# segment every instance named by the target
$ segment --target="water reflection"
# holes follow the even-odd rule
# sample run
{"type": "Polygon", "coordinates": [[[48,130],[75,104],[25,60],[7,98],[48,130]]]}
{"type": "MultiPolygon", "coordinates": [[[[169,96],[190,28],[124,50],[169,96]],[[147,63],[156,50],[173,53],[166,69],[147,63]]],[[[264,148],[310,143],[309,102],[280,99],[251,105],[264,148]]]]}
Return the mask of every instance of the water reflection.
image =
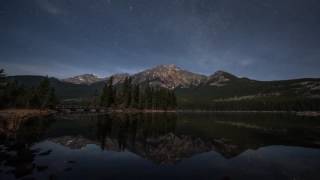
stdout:
{"type": "Polygon", "coordinates": [[[211,114],[177,114],[173,113],[161,114],[150,114],[125,114],[91,115],[87,114],[59,115],[50,118],[8,121],[4,119],[0,120],[0,136],[1,140],[0,153],[0,178],[18,178],[23,177],[52,178],[75,178],[82,179],[90,174],[93,179],[100,178],[126,179],[147,176],[153,179],[183,178],[187,179],[210,178],[233,178],[242,179],[264,176],[268,179],[273,178],[299,178],[318,179],[317,171],[320,166],[320,121],[316,118],[308,118],[285,114],[225,114],[221,113],[211,114]],[[250,170],[243,169],[252,166],[250,170]],[[119,173],[119,171],[128,173],[119,173]]]}
{"type": "Polygon", "coordinates": [[[43,140],[43,134],[47,131],[50,124],[54,122],[54,120],[50,118],[44,119],[32,118],[34,119],[9,119],[11,120],[1,119],[0,122],[0,143],[1,141],[0,150],[0,162],[2,166],[0,173],[8,174],[12,173],[18,178],[32,173],[34,169],[41,171],[45,170],[48,166],[36,166],[33,162],[36,155],[43,155],[43,152],[40,152],[40,149],[32,149],[32,146],[35,142],[43,140]]]}

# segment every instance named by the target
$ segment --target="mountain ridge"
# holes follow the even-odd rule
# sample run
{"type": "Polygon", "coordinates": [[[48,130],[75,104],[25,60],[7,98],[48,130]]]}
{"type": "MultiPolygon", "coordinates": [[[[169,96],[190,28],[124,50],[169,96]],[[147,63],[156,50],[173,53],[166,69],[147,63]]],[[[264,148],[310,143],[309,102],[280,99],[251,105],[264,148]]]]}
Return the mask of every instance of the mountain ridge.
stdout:
{"type": "Polygon", "coordinates": [[[85,84],[89,85],[100,81],[103,81],[103,78],[99,78],[99,77],[93,74],[81,74],[83,75],[79,75],[64,79],[62,79],[62,81],[74,84],[85,84]]]}
{"type": "Polygon", "coordinates": [[[79,75],[68,78],[62,79],[62,81],[74,84],[84,84],[88,85],[100,82],[105,82],[112,76],[115,84],[123,82],[127,77],[131,77],[133,82],[137,84],[148,83],[152,85],[157,85],[165,88],[174,89],[180,87],[186,88],[192,86],[197,86],[211,79],[211,77],[215,75],[215,77],[223,74],[228,74],[237,77],[225,71],[220,70],[209,76],[198,73],[195,73],[181,68],[176,65],[172,64],[162,64],[136,73],[131,75],[127,73],[120,73],[114,74],[108,77],[100,78],[92,74],[87,74],[79,75]]]}
{"type": "MultiPolygon", "coordinates": [[[[173,65],[160,65],[153,68],[148,69],[132,75],[128,74],[117,74],[113,75],[115,87],[120,87],[126,78],[132,78],[132,83],[138,84],[141,87],[148,85],[155,87],[161,87],[174,90],[176,95],[179,109],[203,109],[226,110],[316,110],[320,110],[320,78],[307,78],[271,81],[262,81],[239,77],[224,71],[218,71],[208,76],[190,72],[173,65]]],[[[108,78],[102,78],[98,81],[92,83],[76,84],[53,78],[49,78],[52,85],[56,90],[57,95],[62,99],[89,99],[93,97],[98,97],[102,90],[108,78]]],[[[46,77],[42,76],[12,76],[8,78],[28,87],[35,87],[46,77]]]]}

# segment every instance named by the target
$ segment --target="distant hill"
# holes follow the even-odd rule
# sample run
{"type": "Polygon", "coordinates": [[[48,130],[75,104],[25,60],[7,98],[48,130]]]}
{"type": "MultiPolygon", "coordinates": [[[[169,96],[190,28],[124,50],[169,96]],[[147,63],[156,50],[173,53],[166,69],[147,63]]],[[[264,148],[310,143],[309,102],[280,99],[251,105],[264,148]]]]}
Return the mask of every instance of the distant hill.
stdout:
{"type": "MultiPolygon", "coordinates": [[[[94,95],[96,93],[100,93],[101,90],[104,84],[103,82],[91,84],[91,85],[80,84],[76,84],[65,82],[55,78],[49,78],[51,86],[55,88],[57,96],[62,99],[84,98],[90,97],[94,95]]],[[[42,80],[47,77],[39,76],[11,76],[7,79],[17,81],[19,85],[20,84],[26,87],[35,87],[39,85],[42,80]]]]}
{"type": "Polygon", "coordinates": [[[74,84],[84,84],[88,85],[101,81],[103,81],[103,78],[100,78],[92,74],[82,74],[84,75],[80,75],[73,77],[61,80],[64,82],[68,82],[74,84]]]}
{"type": "Polygon", "coordinates": [[[275,81],[258,81],[245,78],[239,78],[229,73],[223,72],[220,71],[209,77],[207,81],[196,87],[184,88],[177,88],[176,91],[180,108],[185,109],[203,109],[226,110],[232,109],[233,110],[288,110],[301,109],[320,110],[320,79],[299,79],[275,81]]]}
{"type": "MultiPolygon", "coordinates": [[[[158,86],[175,90],[177,97],[179,108],[184,109],[233,110],[288,110],[297,109],[320,110],[320,79],[310,78],[288,80],[272,81],[259,81],[246,78],[240,78],[230,73],[223,71],[218,71],[209,76],[193,73],[182,69],[174,65],[161,65],[132,75],[126,74],[118,74],[114,75],[114,82],[117,86],[124,82],[126,77],[131,77],[133,83],[143,85],[148,84],[152,86],[158,86]]],[[[108,77],[97,79],[93,76],[89,75],[86,79],[82,76],[77,76],[72,80],[61,80],[54,78],[50,78],[51,85],[55,88],[58,96],[62,99],[75,99],[88,98],[95,95],[99,95],[108,77]],[[76,79],[81,81],[72,81],[76,79]]],[[[17,81],[18,83],[28,87],[36,86],[46,77],[38,76],[12,76],[8,78],[17,81]]]]}

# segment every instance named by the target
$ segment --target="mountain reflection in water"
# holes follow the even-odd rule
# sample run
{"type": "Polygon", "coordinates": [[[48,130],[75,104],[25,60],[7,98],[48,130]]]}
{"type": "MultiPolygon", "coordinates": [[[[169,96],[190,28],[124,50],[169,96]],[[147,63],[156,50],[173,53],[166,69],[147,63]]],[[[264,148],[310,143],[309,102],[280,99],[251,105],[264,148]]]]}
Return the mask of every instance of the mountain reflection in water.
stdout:
{"type": "Polygon", "coordinates": [[[0,120],[0,164],[0,179],[30,178],[87,179],[102,179],[106,178],[119,179],[137,179],[144,177],[151,179],[209,179],[213,178],[222,179],[246,179],[250,178],[271,179],[319,179],[320,161],[320,123],[319,118],[300,117],[288,114],[238,113],[152,113],[145,114],[117,114],[101,115],[79,114],[68,115],[62,114],[47,118],[23,120],[0,120]]]}

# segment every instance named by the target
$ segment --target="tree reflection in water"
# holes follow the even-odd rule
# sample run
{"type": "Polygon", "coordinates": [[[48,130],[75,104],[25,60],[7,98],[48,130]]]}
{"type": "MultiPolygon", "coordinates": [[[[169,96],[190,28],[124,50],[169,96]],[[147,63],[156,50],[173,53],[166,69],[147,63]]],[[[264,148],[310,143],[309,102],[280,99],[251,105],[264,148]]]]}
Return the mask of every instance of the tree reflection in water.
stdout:
{"type": "MultiPolygon", "coordinates": [[[[306,118],[289,115],[261,114],[187,114],[166,113],[123,114],[92,115],[88,114],[61,114],[51,117],[41,119],[37,118],[26,120],[0,120],[0,136],[1,140],[0,153],[1,160],[0,175],[5,178],[11,174],[18,178],[32,175],[41,176],[36,173],[47,172],[53,172],[51,164],[52,160],[63,158],[65,153],[75,152],[85,155],[91,145],[98,148],[107,155],[115,153],[130,153],[149,161],[156,165],[178,165],[184,161],[205,153],[217,153],[227,160],[237,159],[246,154],[252,149],[258,149],[274,145],[279,145],[290,147],[294,146],[319,148],[320,136],[318,119],[306,118]],[[49,160],[36,161],[40,158],[49,160]],[[64,153],[59,154],[61,147],[64,153]]],[[[64,172],[70,172],[75,171],[72,167],[82,160],[82,156],[74,159],[66,160],[67,166],[61,165],[64,172]]]]}

